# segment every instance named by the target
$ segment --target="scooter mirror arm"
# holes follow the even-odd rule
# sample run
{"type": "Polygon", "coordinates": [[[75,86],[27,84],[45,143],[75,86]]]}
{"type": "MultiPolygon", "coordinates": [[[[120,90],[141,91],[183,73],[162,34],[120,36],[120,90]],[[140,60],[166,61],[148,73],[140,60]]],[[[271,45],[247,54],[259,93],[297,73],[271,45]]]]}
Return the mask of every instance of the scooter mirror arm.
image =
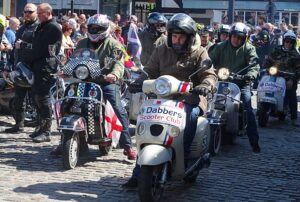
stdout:
{"type": "Polygon", "coordinates": [[[250,64],[242,69],[235,73],[236,74],[238,75],[239,74],[245,70],[258,64],[258,63],[256,60],[255,62],[250,64]]]}

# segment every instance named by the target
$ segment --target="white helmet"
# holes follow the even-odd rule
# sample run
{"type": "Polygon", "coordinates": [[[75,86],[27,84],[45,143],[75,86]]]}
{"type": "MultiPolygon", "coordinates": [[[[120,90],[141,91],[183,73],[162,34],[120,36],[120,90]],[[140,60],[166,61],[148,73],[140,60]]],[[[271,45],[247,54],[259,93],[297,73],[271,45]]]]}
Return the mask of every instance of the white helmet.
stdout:
{"type": "Polygon", "coordinates": [[[88,30],[87,34],[89,38],[92,42],[96,42],[105,38],[109,36],[110,32],[110,22],[107,16],[108,15],[96,14],[89,18],[87,22],[88,30]]]}

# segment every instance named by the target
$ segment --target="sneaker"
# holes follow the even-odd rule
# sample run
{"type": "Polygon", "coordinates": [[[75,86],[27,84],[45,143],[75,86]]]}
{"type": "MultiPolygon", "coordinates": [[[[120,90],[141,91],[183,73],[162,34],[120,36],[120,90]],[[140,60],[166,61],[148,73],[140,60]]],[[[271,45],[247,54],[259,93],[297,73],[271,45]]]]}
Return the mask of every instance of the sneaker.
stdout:
{"type": "Polygon", "coordinates": [[[40,133],[41,135],[40,130],[38,130],[34,131],[31,135],[30,133],[29,137],[34,138],[40,135],[40,133]]]}
{"type": "Polygon", "coordinates": [[[43,133],[38,136],[32,139],[34,143],[35,141],[35,143],[50,142],[51,141],[50,136],[51,135],[46,135],[46,133],[43,133]]]}
{"type": "Polygon", "coordinates": [[[261,150],[258,144],[254,144],[250,145],[252,146],[252,151],[255,153],[260,153],[261,151],[261,150]]]}
{"type": "Polygon", "coordinates": [[[56,147],[50,152],[50,155],[57,156],[63,155],[62,154],[62,146],[60,145],[56,147]]]}
{"type": "Polygon", "coordinates": [[[122,185],[123,188],[130,189],[137,188],[138,184],[138,180],[136,178],[132,177],[126,182],[126,183],[122,185]]]}
{"type": "Polygon", "coordinates": [[[5,129],[5,132],[8,133],[16,133],[23,132],[24,131],[24,127],[17,125],[15,125],[10,128],[5,129]]]}
{"type": "Polygon", "coordinates": [[[123,154],[127,156],[128,160],[135,160],[136,158],[136,152],[131,148],[127,148],[129,149],[124,149],[123,154]]]}

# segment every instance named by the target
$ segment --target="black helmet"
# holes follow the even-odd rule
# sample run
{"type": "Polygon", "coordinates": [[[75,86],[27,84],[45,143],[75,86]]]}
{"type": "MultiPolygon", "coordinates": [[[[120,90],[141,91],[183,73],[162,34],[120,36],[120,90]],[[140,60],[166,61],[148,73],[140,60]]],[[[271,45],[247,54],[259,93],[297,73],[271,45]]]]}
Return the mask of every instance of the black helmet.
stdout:
{"type": "Polygon", "coordinates": [[[18,62],[16,66],[14,71],[10,72],[9,77],[10,80],[16,85],[20,87],[26,87],[24,88],[30,87],[33,85],[34,81],[34,76],[32,72],[28,66],[22,62],[18,62]]]}
{"type": "Polygon", "coordinates": [[[180,33],[194,36],[196,34],[197,30],[195,21],[189,16],[187,14],[181,13],[177,13],[179,14],[176,14],[171,18],[167,24],[167,29],[168,33],[180,33]]]}
{"type": "Polygon", "coordinates": [[[195,36],[197,31],[196,22],[189,16],[183,13],[178,13],[173,16],[169,21],[167,25],[167,34],[168,32],[167,39],[167,44],[168,46],[173,48],[176,53],[181,54],[186,52],[189,51],[195,40],[195,36]],[[173,47],[172,40],[172,33],[183,34],[187,35],[187,39],[184,45],[180,46],[173,47]]]}
{"type": "Polygon", "coordinates": [[[230,26],[226,24],[222,24],[220,27],[219,32],[222,33],[228,33],[229,35],[230,31],[230,26]]]}
{"type": "Polygon", "coordinates": [[[147,22],[150,33],[151,32],[156,36],[162,35],[161,34],[166,32],[166,25],[168,21],[164,15],[160,13],[156,12],[153,12],[149,14],[147,18],[147,22]]]}

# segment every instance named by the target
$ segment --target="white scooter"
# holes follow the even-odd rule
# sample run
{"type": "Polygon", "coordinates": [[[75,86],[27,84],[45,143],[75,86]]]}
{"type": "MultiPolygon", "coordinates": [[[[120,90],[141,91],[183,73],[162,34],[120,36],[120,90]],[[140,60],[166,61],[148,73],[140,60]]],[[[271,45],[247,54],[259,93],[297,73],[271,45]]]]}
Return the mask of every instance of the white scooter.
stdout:
{"type": "Polygon", "coordinates": [[[270,116],[278,117],[279,120],[284,120],[287,113],[287,109],[284,105],[284,99],[286,88],[286,78],[293,78],[296,74],[278,70],[278,67],[273,66],[268,69],[265,74],[261,79],[258,85],[257,92],[258,114],[257,112],[259,126],[264,127],[266,126],[270,116]]]}
{"type": "Polygon", "coordinates": [[[191,146],[191,151],[187,159],[184,158],[184,131],[186,123],[186,111],[183,103],[174,99],[174,95],[183,94],[188,94],[192,89],[192,83],[188,82],[180,81],[173,77],[168,75],[164,75],[154,80],[145,80],[143,84],[142,89],[145,94],[153,93],[157,95],[157,99],[149,99],[144,102],[140,110],[137,121],[136,130],[137,149],[139,157],[137,163],[141,168],[138,179],[138,186],[139,196],[141,201],[160,201],[163,194],[164,186],[167,180],[171,179],[182,179],[188,182],[194,182],[196,179],[201,168],[210,166],[210,156],[208,149],[210,138],[210,129],[208,121],[205,117],[198,117],[196,133],[191,146]]]}

